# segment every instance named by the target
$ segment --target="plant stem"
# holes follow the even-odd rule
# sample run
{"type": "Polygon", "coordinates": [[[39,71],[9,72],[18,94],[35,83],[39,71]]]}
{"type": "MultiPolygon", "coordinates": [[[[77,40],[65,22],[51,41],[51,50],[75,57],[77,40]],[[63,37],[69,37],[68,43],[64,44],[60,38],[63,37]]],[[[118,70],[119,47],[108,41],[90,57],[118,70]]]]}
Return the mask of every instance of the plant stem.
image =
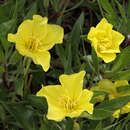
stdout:
{"type": "Polygon", "coordinates": [[[25,82],[24,80],[25,85],[24,90],[24,97],[27,93],[28,89],[29,86],[28,85],[28,76],[29,68],[31,64],[32,60],[29,58],[28,57],[26,67],[24,71],[24,78],[25,82]]]}

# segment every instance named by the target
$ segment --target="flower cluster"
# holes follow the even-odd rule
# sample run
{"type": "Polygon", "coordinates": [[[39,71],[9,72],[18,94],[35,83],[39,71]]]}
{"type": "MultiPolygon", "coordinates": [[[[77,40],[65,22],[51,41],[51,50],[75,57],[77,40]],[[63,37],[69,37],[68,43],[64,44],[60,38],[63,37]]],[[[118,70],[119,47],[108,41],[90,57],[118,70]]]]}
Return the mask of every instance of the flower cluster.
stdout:
{"type": "MultiPolygon", "coordinates": [[[[59,78],[61,85],[54,85],[44,86],[37,92],[36,96],[42,96],[46,98],[48,103],[48,109],[47,118],[53,120],[59,121],[63,120],[66,116],[71,118],[80,116],[82,112],[86,111],[90,114],[93,114],[94,105],[90,102],[93,96],[93,91],[98,91],[102,90],[109,93],[109,100],[122,96],[130,95],[126,93],[117,93],[117,87],[125,85],[128,85],[128,81],[124,80],[120,81],[115,81],[113,84],[110,80],[106,79],[101,80],[95,88],[94,86],[91,90],[83,89],[83,80],[85,75],[85,71],[80,71],[79,73],[75,73],[70,75],[63,74],[59,78]]],[[[42,17],[39,15],[34,15],[32,20],[26,20],[20,25],[16,34],[8,34],[8,41],[16,43],[16,48],[22,56],[26,56],[31,58],[35,64],[41,65],[45,72],[49,70],[50,64],[50,55],[49,51],[55,44],[62,43],[64,35],[64,30],[61,26],[47,23],[48,21],[47,17],[42,17]]],[[[118,32],[113,30],[113,27],[104,17],[96,27],[91,27],[87,37],[91,42],[92,47],[94,48],[96,52],[98,57],[102,58],[106,63],[113,61],[116,57],[116,53],[120,53],[120,49],[119,47],[123,40],[124,40],[124,36],[118,32]]],[[[126,113],[130,112],[130,102],[122,108],[122,111],[118,110],[112,115],[115,117],[119,117],[119,113],[126,113]]],[[[102,95],[97,98],[98,101],[103,101],[105,96],[102,95]]]]}

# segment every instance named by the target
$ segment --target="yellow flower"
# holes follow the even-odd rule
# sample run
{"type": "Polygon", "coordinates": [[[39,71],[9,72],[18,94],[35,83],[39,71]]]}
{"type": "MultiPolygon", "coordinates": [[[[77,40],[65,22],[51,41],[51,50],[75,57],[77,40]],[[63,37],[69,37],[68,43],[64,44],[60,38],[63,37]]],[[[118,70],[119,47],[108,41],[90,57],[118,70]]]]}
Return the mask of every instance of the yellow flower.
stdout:
{"type": "Polygon", "coordinates": [[[39,96],[43,96],[46,97],[48,104],[48,111],[47,118],[53,120],[60,121],[65,118],[65,116],[71,117],[71,118],[80,116],[80,114],[84,111],[86,111],[91,114],[93,113],[93,104],[90,103],[90,101],[94,93],[86,89],[83,90],[83,80],[85,73],[85,71],[81,71],[81,72],[70,75],[61,75],[59,78],[61,85],[51,85],[44,87],[42,87],[40,91],[35,95],[39,96]]]}
{"type": "Polygon", "coordinates": [[[47,71],[49,69],[50,65],[50,54],[48,50],[49,50],[57,43],[62,43],[63,39],[64,32],[63,28],[57,25],[49,24],[47,24],[48,20],[47,17],[42,17],[39,15],[34,15],[33,18],[33,20],[26,20],[20,25],[16,34],[8,34],[8,41],[17,43],[16,44],[16,48],[19,52],[21,55],[26,56],[32,58],[35,64],[40,64],[42,67],[44,71],[47,71]]]}
{"type": "Polygon", "coordinates": [[[108,23],[108,22],[104,17],[96,27],[91,27],[89,34],[88,32],[88,37],[87,37],[91,42],[91,44],[94,48],[96,52],[98,57],[102,58],[104,61],[105,62],[107,63],[112,61],[116,58],[116,54],[114,53],[120,53],[120,51],[119,47],[123,40],[124,40],[124,36],[118,32],[111,29],[113,28],[112,24],[108,23]]]}
{"type": "Polygon", "coordinates": [[[129,113],[130,111],[130,101],[129,103],[124,106],[123,106],[121,110],[119,109],[114,112],[113,115],[114,118],[119,118],[119,115],[122,114],[129,113]]]}
{"type": "MultiPolygon", "coordinates": [[[[114,95],[114,98],[116,94],[117,95],[116,89],[115,86],[111,81],[107,79],[102,79],[104,80],[99,81],[98,85],[94,87],[91,88],[92,91],[102,91],[110,93],[109,94],[109,99],[112,99],[114,95]]],[[[105,96],[104,94],[101,95],[96,97],[97,101],[101,102],[102,101],[104,100],[105,96]]]]}
{"type": "MultiPolygon", "coordinates": [[[[113,117],[118,118],[119,118],[119,115],[122,114],[130,112],[130,103],[129,101],[127,105],[126,103],[125,107],[124,105],[120,111],[120,109],[116,110],[113,114],[113,117]]],[[[122,87],[126,85],[130,85],[129,84],[127,80],[117,80],[119,81],[115,81],[114,85],[115,83],[115,87],[121,87],[122,85],[122,87]]],[[[125,93],[121,94],[123,93],[117,93],[115,97],[114,95],[114,98],[121,97],[121,96],[125,96],[129,95],[129,93],[123,94],[125,93]]]]}
{"type": "MultiPolygon", "coordinates": [[[[127,96],[130,95],[129,93],[121,93],[117,92],[116,88],[119,87],[127,85],[129,85],[128,81],[126,80],[121,80],[115,81],[113,84],[110,80],[106,79],[104,79],[100,81],[97,86],[91,88],[92,91],[104,91],[109,93],[109,98],[110,100],[113,99],[123,96],[127,96]]],[[[121,110],[119,109],[114,112],[113,115],[114,118],[119,118],[119,115],[122,114],[130,112],[130,101],[129,103],[123,106],[121,110]]],[[[101,95],[96,97],[96,101],[103,101],[105,96],[106,95],[101,95]]]]}

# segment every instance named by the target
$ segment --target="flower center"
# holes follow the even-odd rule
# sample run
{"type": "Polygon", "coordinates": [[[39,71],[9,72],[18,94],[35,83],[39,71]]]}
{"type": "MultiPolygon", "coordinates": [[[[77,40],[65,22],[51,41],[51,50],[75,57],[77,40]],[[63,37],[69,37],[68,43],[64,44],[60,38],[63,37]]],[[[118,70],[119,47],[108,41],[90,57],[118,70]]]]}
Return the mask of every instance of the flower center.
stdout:
{"type": "Polygon", "coordinates": [[[100,40],[99,39],[99,44],[98,48],[100,52],[103,51],[105,51],[111,47],[111,42],[110,44],[109,39],[105,38],[100,40]]]}
{"type": "Polygon", "coordinates": [[[75,101],[69,97],[68,96],[64,96],[60,98],[60,102],[62,106],[67,113],[69,113],[75,110],[76,109],[77,101],[75,101]]]}
{"type": "Polygon", "coordinates": [[[25,44],[26,48],[30,51],[32,52],[37,50],[39,45],[39,41],[36,39],[32,39],[34,38],[31,39],[27,42],[25,44]]]}

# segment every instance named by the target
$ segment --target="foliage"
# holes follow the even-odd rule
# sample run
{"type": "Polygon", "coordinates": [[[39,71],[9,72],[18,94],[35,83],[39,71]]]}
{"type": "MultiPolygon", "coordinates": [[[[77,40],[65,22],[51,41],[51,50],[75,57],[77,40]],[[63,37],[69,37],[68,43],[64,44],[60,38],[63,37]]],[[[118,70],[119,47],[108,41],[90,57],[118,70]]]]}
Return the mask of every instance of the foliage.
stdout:
{"type": "MultiPolygon", "coordinates": [[[[84,82],[84,87],[89,89],[97,84],[103,77],[113,81],[118,80],[130,80],[130,48],[129,44],[130,38],[130,0],[126,1],[120,0],[79,0],[33,0],[1,0],[0,3],[0,129],[5,130],[17,130],[21,129],[26,130],[84,130],[124,130],[130,129],[130,114],[121,115],[119,119],[115,119],[111,116],[116,109],[121,109],[122,106],[130,102],[130,96],[125,96],[110,100],[108,100],[107,93],[104,102],[95,104],[94,115],[89,115],[86,111],[78,118],[66,118],[60,122],[53,121],[46,118],[48,107],[46,99],[42,97],[35,96],[40,89],[42,84],[49,85],[59,84],[58,77],[62,74],[70,74],[78,72],[82,69],[86,71],[84,82]],[[41,66],[31,63],[30,68],[28,65],[30,61],[27,57],[22,57],[15,48],[15,45],[8,42],[7,37],[8,33],[15,33],[19,25],[26,19],[32,19],[33,14],[38,14],[42,16],[47,16],[50,24],[57,24],[63,27],[65,32],[63,44],[56,45],[50,52],[51,54],[51,66],[48,72],[44,72],[41,66]],[[96,26],[103,16],[113,25],[115,30],[122,33],[126,37],[125,41],[120,45],[121,53],[117,55],[116,60],[107,64],[97,57],[96,53],[87,39],[87,35],[91,26],[96,26]]],[[[94,93],[97,97],[103,92],[94,93]]]]}

